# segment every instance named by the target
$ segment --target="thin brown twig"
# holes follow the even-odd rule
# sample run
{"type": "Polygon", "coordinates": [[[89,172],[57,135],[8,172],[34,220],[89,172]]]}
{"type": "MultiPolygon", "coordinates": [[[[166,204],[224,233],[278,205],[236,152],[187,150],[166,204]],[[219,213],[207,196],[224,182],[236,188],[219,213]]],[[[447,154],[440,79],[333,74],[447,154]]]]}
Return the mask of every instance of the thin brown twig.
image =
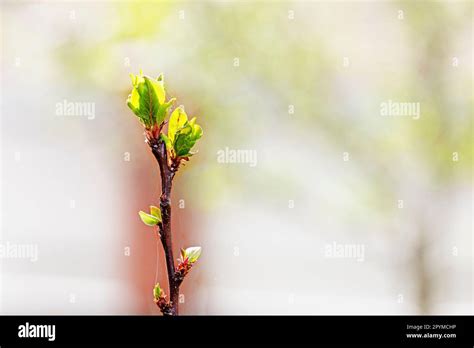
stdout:
{"type": "Polygon", "coordinates": [[[165,252],[166,264],[167,268],[170,297],[170,308],[162,313],[166,315],[178,315],[179,285],[180,287],[181,281],[176,276],[172,244],[171,223],[171,195],[172,183],[175,173],[168,165],[167,153],[165,143],[160,139],[150,139],[149,144],[158,163],[160,171],[161,183],[162,190],[160,198],[160,208],[162,216],[162,222],[158,225],[160,238],[165,252]]]}

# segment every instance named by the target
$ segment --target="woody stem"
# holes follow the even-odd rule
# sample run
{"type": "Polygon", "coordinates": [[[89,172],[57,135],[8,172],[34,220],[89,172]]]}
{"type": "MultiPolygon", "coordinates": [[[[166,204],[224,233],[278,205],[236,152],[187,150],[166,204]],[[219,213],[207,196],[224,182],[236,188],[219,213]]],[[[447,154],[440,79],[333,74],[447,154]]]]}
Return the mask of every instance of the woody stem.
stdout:
{"type": "Polygon", "coordinates": [[[180,280],[176,279],[174,259],[172,245],[171,222],[171,195],[172,183],[175,173],[168,165],[167,153],[165,143],[160,139],[150,139],[149,143],[153,153],[159,165],[160,171],[162,191],[160,198],[160,206],[162,217],[162,221],[159,227],[160,238],[165,252],[167,270],[170,296],[170,309],[162,314],[166,315],[178,315],[178,305],[180,280]]]}

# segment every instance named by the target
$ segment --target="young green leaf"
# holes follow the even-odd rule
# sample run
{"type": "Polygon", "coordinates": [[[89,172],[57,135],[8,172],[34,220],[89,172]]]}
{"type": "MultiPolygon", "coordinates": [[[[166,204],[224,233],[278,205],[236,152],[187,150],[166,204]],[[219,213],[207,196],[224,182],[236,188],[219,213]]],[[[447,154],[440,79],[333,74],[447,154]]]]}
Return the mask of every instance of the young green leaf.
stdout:
{"type": "Polygon", "coordinates": [[[153,292],[154,299],[159,300],[163,294],[163,292],[158,282],[154,287],[153,292]]]}
{"type": "Polygon", "coordinates": [[[146,213],[142,211],[140,211],[139,214],[142,221],[148,226],[154,226],[158,224],[162,220],[158,220],[158,218],[152,215],[146,213]]]}
{"type": "Polygon", "coordinates": [[[193,125],[193,127],[192,136],[194,140],[195,141],[196,141],[202,137],[203,132],[201,127],[197,124],[193,125]]]}
{"type": "MultiPolygon", "coordinates": [[[[132,90],[131,94],[129,95],[127,100],[127,104],[132,111],[139,117],[140,117],[139,103],[139,99],[140,97],[138,93],[138,90],[134,87],[132,90]]],[[[132,79],[136,78],[133,75],[132,79]]]]}
{"type": "Polygon", "coordinates": [[[188,259],[188,260],[191,264],[197,261],[199,258],[201,254],[201,247],[190,247],[185,250],[185,255],[188,259]]]}
{"type": "MultiPolygon", "coordinates": [[[[160,80],[156,79],[153,79],[147,76],[144,76],[145,80],[147,81],[149,85],[148,86],[153,90],[149,92],[155,95],[159,104],[163,104],[165,101],[166,97],[164,85],[164,80],[162,77],[160,80]]],[[[159,78],[163,76],[161,74],[159,78]]]]}
{"type": "Polygon", "coordinates": [[[159,220],[160,223],[162,221],[161,212],[160,208],[159,208],[155,206],[150,206],[150,214],[159,220]]]}
{"type": "Polygon", "coordinates": [[[165,119],[168,112],[168,110],[173,104],[176,100],[176,98],[171,98],[169,101],[164,103],[159,106],[155,119],[156,124],[161,124],[164,120],[165,119]]]}
{"type": "Polygon", "coordinates": [[[175,157],[174,152],[173,146],[171,142],[167,136],[163,133],[162,134],[161,132],[160,137],[165,144],[166,149],[167,153],[168,161],[172,161],[170,160],[175,157]]]}
{"type": "Polygon", "coordinates": [[[167,150],[170,151],[173,149],[172,143],[171,142],[169,138],[163,133],[161,133],[160,136],[163,141],[165,144],[167,150]]]}
{"type": "Polygon", "coordinates": [[[187,116],[184,110],[184,108],[181,104],[181,106],[177,107],[172,113],[169,120],[168,131],[168,137],[172,144],[173,143],[174,143],[176,133],[186,124],[187,120],[187,116]]]}
{"type": "MultiPolygon", "coordinates": [[[[194,128],[188,123],[177,132],[174,145],[174,149],[177,157],[183,157],[188,154],[196,142],[198,138],[193,135],[194,128]]],[[[194,125],[195,128],[198,125],[194,125]]]]}
{"type": "Polygon", "coordinates": [[[172,99],[166,102],[166,95],[164,85],[164,80],[162,75],[156,80],[143,75],[141,71],[139,75],[130,74],[133,87],[132,91],[127,100],[127,104],[129,107],[140,120],[147,129],[163,123],[169,108],[173,103],[175,99],[172,99]]]}

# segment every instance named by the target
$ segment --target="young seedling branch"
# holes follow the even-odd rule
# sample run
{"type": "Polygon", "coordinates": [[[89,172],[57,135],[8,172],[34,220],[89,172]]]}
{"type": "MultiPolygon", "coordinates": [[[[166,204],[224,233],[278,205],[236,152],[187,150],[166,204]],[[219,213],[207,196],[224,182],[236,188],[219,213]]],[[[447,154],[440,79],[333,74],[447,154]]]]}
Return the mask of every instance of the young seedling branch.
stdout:
{"type": "Polygon", "coordinates": [[[156,284],[153,290],[154,301],[164,315],[178,315],[179,288],[186,275],[201,255],[201,247],[190,247],[182,250],[176,268],[172,246],[171,217],[171,192],[173,179],[181,164],[189,159],[194,153],[190,151],[203,133],[202,129],[196,122],[196,117],[189,120],[183,106],[176,107],[171,114],[167,123],[166,121],[176,98],[166,99],[163,74],[156,79],[146,76],[140,71],[139,75],[131,75],[133,88],[127,100],[127,104],[140,121],[145,130],[146,141],[158,163],[161,179],[161,193],[159,207],[150,206],[149,214],[140,210],[139,215],[144,224],[152,227],[156,227],[165,252],[170,296],[169,300],[160,285],[156,284]],[[163,132],[163,126],[168,123],[167,135],[163,132]]]}

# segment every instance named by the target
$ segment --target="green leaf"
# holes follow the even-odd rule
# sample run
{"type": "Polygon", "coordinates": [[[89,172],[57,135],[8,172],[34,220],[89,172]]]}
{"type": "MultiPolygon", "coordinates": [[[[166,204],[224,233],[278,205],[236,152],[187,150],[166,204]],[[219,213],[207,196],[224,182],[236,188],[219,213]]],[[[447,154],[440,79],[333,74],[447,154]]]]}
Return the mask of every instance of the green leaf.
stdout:
{"type": "Polygon", "coordinates": [[[159,300],[163,294],[163,292],[158,282],[154,287],[153,292],[154,299],[159,300]]]}
{"type": "Polygon", "coordinates": [[[157,217],[154,216],[146,213],[142,211],[140,211],[139,214],[142,221],[148,226],[154,226],[158,224],[160,222],[157,217]]]}
{"type": "Polygon", "coordinates": [[[174,149],[177,157],[183,157],[190,152],[191,149],[194,145],[197,139],[193,135],[193,128],[191,125],[187,124],[177,132],[175,141],[174,145],[174,149]]]}
{"type": "Polygon", "coordinates": [[[201,254],[201,247],[190,247],[185,250],[185,255],[188,259],[188,260],[191,264],[196,262],[199,258],[201,254]]]}
{"type": "Polygon", "coordinates": [[[161,133],[160,136],[163,141],[165,144],[167,149],[171,150],[172,148],[172,144],[169,138],[163,133],[161,133]]]}
{"type": "Polygon", "coordinates": [[[132,82],[133,88],[131,93],[127,99],[127,104],[129,107],[140,120],[147,129],[148,129],[155,125],[160,125],[164,120],[167,114],[168,109],[173,103],[175,99],[172,99],[166,102],[166,95],[164,85],[164,79],[161,74],[156,80],[143,75],[141,71],[139,75],[130,75],[132,82]]]}
{"type": "Polygon", "coordinates": [[[159,220],[160,223],[162,220],[161,212],[160,208],[159,208],[155,206],[150,206],[150,214],[159,220]]]}
{"type": "Polygon", "coordinates": [[[145,77],[146,80],[148,80],[153,89],[155,94],[156,94],[159,104],[161,104],[165,103],[166,95],[164,85],[164,78],[162,74],[156,79],[152,79],[146,76],[145,77]]]}
{"type": "Polygon", "coordinates": [[[172,113],[170,117],[168,128],[168,137],[172,144],[174,142],[177,131],[183,127],[186,124],[187,120],[187,116],[184,110],[184,108],[181,104],[181,106],[177,107],[172,113]]]}
{"type": "Polygon", "coordinates": [[[127,100],[127,104],[131,110],[135,113],[135,115],[139,116],[139,96],[138,92],[136,88],[133,88],[132,91],[127,100]]]}
{"type": "Polygon", "coordinates": [[[172,98],[167,102],[162,104],[161,103],[159,107],[155,118],[156,124],[160,124],[163,122],[167,115],[169,108],[173,105],[176,100],[176,98],[172,98]]]}
{"type": "MultiPolygon", "coordinates": [[[[138,89],[140,96],[140,107],[144,110],[145,116],[148,120],[150,125],[154,125],[160,104],[161,99],[164,103],[164,98],[158,86],[158,82],[154,81],[148,77],[144,76],[145,83],[141,84],[138,89]]],[[[164,88],[163,91],[164,94],[164,88]]]]}
{"type": "Polygon", "coordinates": [[[194,126],[193,124],[193,128],[192,135],[194,140],[196,141],[201,138],[203,134],[203,130],[202,129],[199,125],[195,124],[194,126]]]}
{"type": "Polygon", "coordinates": [[[163,141],[165,144],[167,152],[168,158],[172,158],[174,157],[173,155],[174,151],[173,146],[171,142],[167,136],[163,133],[161,133],[160,136],[163,141]]]}

